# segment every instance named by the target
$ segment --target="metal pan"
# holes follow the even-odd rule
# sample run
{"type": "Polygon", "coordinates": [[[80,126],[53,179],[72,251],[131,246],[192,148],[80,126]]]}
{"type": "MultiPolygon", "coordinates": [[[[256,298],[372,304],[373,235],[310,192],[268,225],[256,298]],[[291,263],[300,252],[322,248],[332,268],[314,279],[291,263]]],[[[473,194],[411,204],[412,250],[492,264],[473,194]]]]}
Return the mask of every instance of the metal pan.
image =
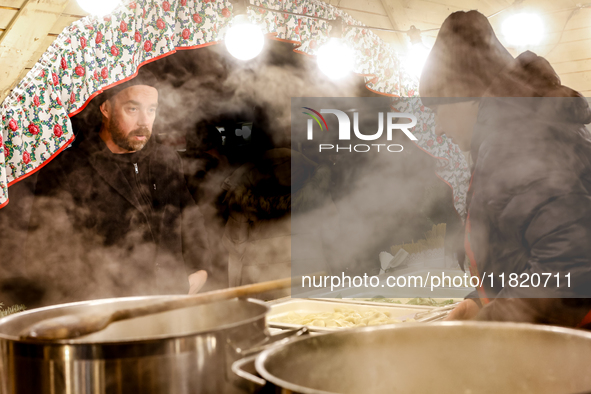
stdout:
{"type": "Polygon", "coordinates": [[[145,394],[244,393],[236,384],[239,380],[230,370],[232,362],[244,356],[244,351],[267,342],[270,338],[265,325],[265,317],[269,308],[264,303],[253,300],[232,300],[171,311],[114,323],[101,332],[72,340],[42,343],[22,341],[17,336],[22,329],[47,318],[85,312],[112,310],[150,304],[172,297],[136,297],[83,302],[48,307],[21,313],[0,320],[0,394],[54,393],[83,394],[137,393],[145,394]]]}
{"type": "MultiPolygon", "coordinates": [[[[505,393],[570,394],[591,392],[591,332],[556,327],[509,323],[443,322],[430,324],[406,324],[370,327],[323,334],[297,340],[262,352],[255,360],[256,371],[266,382],[265,392],[280,393],[333,394],[370,393],[374,394],[411,393],[427,393],[450,394],[464,393],[479,394],[505,393]]],[[[243,371],[242,376],[248,378],[248,371],[243,371]]],[[[260,386],[261,380],[251,379],[260,386]]]]}

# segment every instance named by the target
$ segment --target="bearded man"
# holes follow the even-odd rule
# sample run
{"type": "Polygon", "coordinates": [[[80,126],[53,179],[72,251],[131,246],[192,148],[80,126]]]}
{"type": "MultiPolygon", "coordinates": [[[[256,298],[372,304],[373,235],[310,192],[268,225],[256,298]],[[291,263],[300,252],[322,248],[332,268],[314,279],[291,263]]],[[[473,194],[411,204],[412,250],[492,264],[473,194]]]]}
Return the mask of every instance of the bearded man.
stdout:
{"type": "Polygon", "coordinates": [[[97,132],[87,132],[83,141],[76,146],[65,151],[40,172],[27,247],[29,256],[26,260],[26,276],[45,287],[45,296],[39,305],[90,299],[136,295],[194,293],[205,283],[209,263],[208,246],[203,218],[186,187],[179,157],[174,150],[156,143],[152,133],[158,105],[157,79],[151,74],[142,70],[139,76],[128,82],[108,90],[99,97],[102,122],[97,132]]]}

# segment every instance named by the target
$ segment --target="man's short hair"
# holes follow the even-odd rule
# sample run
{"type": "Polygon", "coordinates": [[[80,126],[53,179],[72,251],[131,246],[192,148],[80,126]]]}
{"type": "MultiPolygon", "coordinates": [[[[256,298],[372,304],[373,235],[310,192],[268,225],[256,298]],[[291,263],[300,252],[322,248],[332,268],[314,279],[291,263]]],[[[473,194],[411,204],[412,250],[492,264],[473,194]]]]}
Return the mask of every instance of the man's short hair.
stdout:
{"type": "Polygon", "coordinates": [[[138,75],[130,80],[120,84],[107,89],[101,94],[97,98],[99,106],[106,101],[111,99],[124,90],[130,87],[135,86],[142,85],[154,87],[156,89],[158,89],[159,81],[157,77],[150,71],[144,68],[142,68],[138,71],[138,75]]]}

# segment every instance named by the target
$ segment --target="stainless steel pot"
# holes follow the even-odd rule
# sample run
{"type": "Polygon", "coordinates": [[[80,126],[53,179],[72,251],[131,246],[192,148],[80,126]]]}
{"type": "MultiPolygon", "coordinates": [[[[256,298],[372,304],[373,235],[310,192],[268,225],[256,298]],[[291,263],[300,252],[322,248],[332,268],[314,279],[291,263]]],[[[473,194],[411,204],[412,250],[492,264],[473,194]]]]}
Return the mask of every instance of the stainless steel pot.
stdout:
{"type": "MultiPolygon", "coordinates": [[[[389,394],[394,393],[484,394],[493,393],[591,393],[591,332],[555,327],[505,323],[445,322],[424,325],[409,324],[390,326],[370,327],[308,337],[266,350],[256,358],[256,369],[262,378],[268,381],[265,392],[319,394],[338,393],[342,394],[355,393],[389,394]]],[[[252,377],[253,383],[262,384],[263,380],[252,377]]],[[[234,367],[244,366],[245,361],[238,361],[234,367]]],[[[243,369],[239,374],[248,378],[248,372],[243,369]]]]}
{"type": "Polygon", "coordinates": [[[148,304],[172,297],[139,297],[83,302],[43,308],[0,319],[0,394],[49,393],[85,394],[114,393],[137,394],[240,393],[245,391],[236,387],[237,379],[230,371],[231,364],[242,356],[242,349],[251,348],[266,342],[269,336],[265,324],[265,316],[269,308],[261,302],[253,300],[233,300],[172,311],[114,323],[105,330],[79,339],[46,343],[21,341],[18,337],[19,332],[30,325],[47,318],[82,312],[113,310],[148,304]]]}

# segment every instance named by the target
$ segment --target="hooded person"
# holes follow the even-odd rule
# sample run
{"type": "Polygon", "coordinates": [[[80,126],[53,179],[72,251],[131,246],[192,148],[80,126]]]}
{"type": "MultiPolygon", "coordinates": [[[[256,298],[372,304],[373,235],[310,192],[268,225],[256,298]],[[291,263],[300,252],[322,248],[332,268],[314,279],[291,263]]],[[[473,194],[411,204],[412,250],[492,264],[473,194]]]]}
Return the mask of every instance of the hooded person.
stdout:
{"type": "Polygon", "coordinates": [[[27,275],[46,289],[41,305],[98,298],[195,292],[204,284],[209,263],[208,244],[203,219],[186,186],[180,158],[175,151],[156,142],[152,135],[158,104],[157,78],[143,68],[135,79],[108,90],[98,97],[100,123],[88,126],[88,130],[80,131],[84,136],[79,143],[63,152],[39,173],[33,212],[29,229],[26,266],[27,275]]]}
{"type": "Polygon", "coordinates": [[[577,92],[560,84],[560,79],[546,60],[528,51],[514,59],[500,43],[486,17],[476,11],[452,13],[444,22],[421,75],[419,90],[423,103],[436,113],[436,135],[447,134],[471,160],[472,178],[468,194],[468,216],[466,220],[464,244],[472,275],[481,277],[486,274],[481,287],[450,314],[450,319],[471,319],[501,321],[519,321],[577,327],[589,326],[591,322],[591,222],[591,137],[585,126],[591,119],[591,111],[586,100],[577,92]]]}

